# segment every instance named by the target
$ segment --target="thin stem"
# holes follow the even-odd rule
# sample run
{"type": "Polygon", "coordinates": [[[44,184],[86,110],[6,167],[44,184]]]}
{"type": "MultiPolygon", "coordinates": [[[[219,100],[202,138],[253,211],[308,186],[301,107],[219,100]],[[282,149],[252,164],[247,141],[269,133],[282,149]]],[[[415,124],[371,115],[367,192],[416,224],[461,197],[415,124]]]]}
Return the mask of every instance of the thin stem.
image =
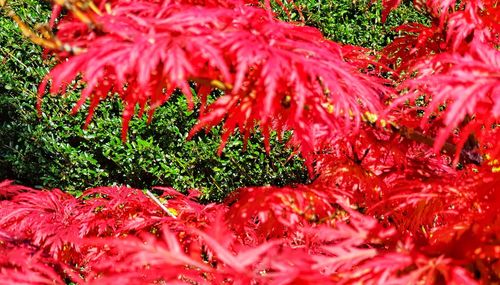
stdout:
{"type": "Polygon", "coordinates": [[[175,219],[177,219],[177,217],[163,204],[161,202],[155,195],[148,190],[146,190],[146,194],[164,211],[170,216],[175,219]]]}

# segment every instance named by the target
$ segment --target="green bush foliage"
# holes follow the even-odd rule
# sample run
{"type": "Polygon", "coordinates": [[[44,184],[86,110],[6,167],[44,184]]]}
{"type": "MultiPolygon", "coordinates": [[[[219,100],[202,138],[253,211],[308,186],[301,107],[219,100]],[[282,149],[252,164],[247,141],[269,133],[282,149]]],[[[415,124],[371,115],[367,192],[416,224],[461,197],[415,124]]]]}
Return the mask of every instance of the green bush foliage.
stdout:
{"type": "MultiPolygon", "coordinates": [[[[219,145],[219,133],[197,135],[190,142],[185,139],[198,114],[188,111],[183,96],[176,96],[157,111],[151,124],[147,124],[146,118],[132,120],[128,141],[123,143],[120,138],[121,122],[119,101],[110,99],[100,106],[87,130],[81,129],[85,110],[72,117],[69,113],[78,96],[77,91],[70,92],[64,97],[48,97],[44,99],[43,114],[38,118],[35,108],[37,87],[51,61],[42,59],[42,50],[22,37],[16,25],[3,15],[0,19],[0,152],[0,180],[5,178],[14,179],[25,185],[43,188],[60,188],[77,195],[86,188],[102,185],[124,184],[139,188],[148,188],[155,185],[168,185],[180,190],[199,187],[210,201],[220,200],[236,187],[258,185],[288,185],[306,181],[308,177],[302,160],[294,155],[281,143],[273,140],[271,154],[266,154],[259,136],[250,140],[246,151],[242,153],[242,141],[236,137],[230,140],[221,156],[217,156],[216,152],[219,145]]],[[[338,41],[376,48],[384,45],[396,35],[380,23],[380,10],[365,3],[354,4],[352,0],[326,1],[299,0],[295,3],[301,8],[306,24],[318,27],[328,36],[338,41]]],[[[9,1],[19,15],[30,24],[46,22],[50,14],[50,7],[41,0],[9,1]]],[[[389,26],[394,26],[406,20],[418,20],[419,14],[404,5],[389,17],[389,26]]],[[[293,13],[290,20],[300,20],[298,13],[293,13]]]]}
{"type": "Polygon", "coordinates": [[[382,10],[380,1],[372,4],[372,0],[295,0],[293,4],[288,4],[289,11],[289,17],[283,12],[282,17],[289,18],[294,21],[303,21],[305,25],[315,27],[322,31],[325,36],[333,40],[341,43],[361,46],[373,49],[380,49],[392,41],[399,34],[393,29],[403,23],[414,22],[419,22],[424,23],[428,22],[428,18],[416,11],[411,4],[407,1],[389,15],[386,23],[381,24],[381,14],[382,10]],[[294,4],[301,11],[302,17],[294,7],[294,4]]]}
{"type": "MultiPolygon", "coordinates": [[[[256,185],[283,185],[307,180],[307,174],[301,160],[275,140],[270,154],[266,154],[258,135],[250,140],[246,151],[242,152],[242,141],[234,138],[230,141],[221,156],[216,156],[220,140],[218,133],[200,134],[187,142],[186,137],[197,117],[196,112],[188,112],[184,96],[176,96],[156,111],[152,124],[147,124],[147,118],[134,119],[129,132],[129,139],[124,143],[120,140],[121,122],[119,101],[111,99],[100,106],[87,130],[81,128],[86,113],[84,109],[75,116],[70,116],[70,111],[78,96],[77,92],[69,92],[66,97],[48,97],[44,99],[42,117],[38,117],[35,107],[37,87],[49,63],[42,60],[42,50],[24,39],[10,19],[2,17],[0,23],[3,28],[0,33],[1,53],[0,79],[2,83],[0,91],[0,179],[13,178],[26,185],[47,188],[56,187],[75,194],[87,188],[100,185],[124,184],[139,188],[149,188],[156,185],[168,185],[180,190],[199,188],[205,193],[208,200],[220,200],[230,191],[238,187],[256,185]]],[[[13,7],[30,24],[46,22],[51,9],[38,1],[31,0],[23,3],[15,1],[13,7]]]]}

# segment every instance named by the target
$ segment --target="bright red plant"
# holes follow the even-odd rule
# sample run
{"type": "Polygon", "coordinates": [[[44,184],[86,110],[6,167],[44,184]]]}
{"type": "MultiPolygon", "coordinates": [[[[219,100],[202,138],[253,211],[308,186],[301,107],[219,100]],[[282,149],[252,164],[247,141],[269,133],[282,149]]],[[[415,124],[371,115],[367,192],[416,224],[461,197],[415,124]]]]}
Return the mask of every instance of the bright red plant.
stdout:
{"type": "MultiPolygon", "coordinates": [[[[269,149],[270,132],[293,131],[289,144],[308,160],[313,183],[291,187],[259,187],[240,189],[220,204],[201,205],[196,190],[185,196],[169,188],[156,188],[161,197],[155,201],[137,189],[108,187],[87,190],[79,199],[57,190],[38,191],[4,182],[0,185],[0,279],[7,284],[111,284],[496,284],[500,282],[500,168],[499,164],[500,74],[500,4],[497,0],[414,1],[431,19],[432,25],[407,24],[398,28],[404,34],[380,52],[330,42],[315,29],[276,20],[267,3],[240,0],[212,1],[74,1],[54,0],[53,24],[58,21],[56,36],[34,40],[53,51],[61,60],[40,85],[40,103],[48,85],[51,93],[64,93],[67,88],[82,81],[83,92],[75,111],[90,99],[88,123],[99,101],[115,93],[124,100],[123,139],[136,108],[150,115],[179,88],[191,103],[200,107],[200,118],[192,133],[223,123],[221,151],[227,138],[237,130],[247,138],[259,128],[269,149]],[[206,98],[214,88],[224,93],[211,104],[206,98]],[[62,6],[68,13],[59,18],[62,6]]],[[[383,19],[402,1],[384,1],[383,19]]]]}

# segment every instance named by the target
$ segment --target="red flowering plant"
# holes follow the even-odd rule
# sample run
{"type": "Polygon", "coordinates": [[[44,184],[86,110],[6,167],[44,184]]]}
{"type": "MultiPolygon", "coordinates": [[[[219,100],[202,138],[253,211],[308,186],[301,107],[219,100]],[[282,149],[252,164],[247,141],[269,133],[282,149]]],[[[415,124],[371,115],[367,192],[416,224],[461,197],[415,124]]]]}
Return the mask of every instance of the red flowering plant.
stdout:
{"type": "MultiPolygon", "coordinates": [[[[200,109],[200,119],[191,134],[223,124],[221,152],[227,139],[237,130],[246,140],[259,129],[269,150],[269,134],[292,131],[288,145],[307,159],[313,183],[291,187],[258,187],[238,189],[221,204],[200,204],[196,190],[184,195],[169,188],[155,188],[156,194],[123,187],[89,189],[79,199],[58,190],[38,191],[4,182],[0,186],[0,276],[5,284],[112,284],[495,284],[500,282],[500,174],[499,168],[500,70],[500,3],[495,0],[436,1],[422,0],[413,3],[432,20],[430,26],[409,23],[398,28],[402,36],[378,52],[328,41],[316,29],[276,19],[269,2],[235,0],[105,1],[55,0],[51,28],[38,35],[21,22],[13,11],[8,12],[26,35],[61,59],[40,84],[40,106],[48,85],[50,94],[64,93],[69,87],[82,87],[81,98],[74,107],[75,112],[89,101],[88,123],[100,101],[108,96],[119,96],[123,101],[123,140],[134,113],[151,115],[176,90],[181,90],[191,105],[200,109]],[[223,94],[211,103],[206,98],[216,88],[223,94]]],[[[383,1],[383,20],[401,1],[383,1]]]]}

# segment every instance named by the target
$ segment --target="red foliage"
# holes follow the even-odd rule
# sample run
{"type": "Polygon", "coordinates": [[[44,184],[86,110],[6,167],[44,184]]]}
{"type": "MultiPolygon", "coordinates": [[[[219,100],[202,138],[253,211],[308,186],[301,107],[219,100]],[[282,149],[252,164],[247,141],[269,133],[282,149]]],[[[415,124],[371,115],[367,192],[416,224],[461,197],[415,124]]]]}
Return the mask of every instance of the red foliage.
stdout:
{"type": "MultiPolygon", "coordinates": [[[[158,188],[160,199],[151,199],[138,189],[106,187],[88,190],[78,199],[58,190],[38,191],[4,182],[0,183],[0,279],[7,284],[58,284],[71,281],[80,284],[144,284],[155,283],[180,284],[495,284],[500,282],[500,177],[499,165],[500,73],[500,4],[495,0],[435,1],[413,1],[430,16],[432,25],[407,24],[398,28],[403,34],[379,54],[357,47],[345,46],[326,40],[317,30],[279,21],[256,1],[120,1],[96,1],[94,6],[56,0],[52,24],[61,12],[58,4],[69,10],[60,20],[52,47],[61,61],[47,76],[40,86],[40,100],[50,82],[50,93],[62,93],[77,81],[84,82],[82,96],[74,111],[90,99],[89,120],[100,100],[116,93],[126,102],[123,115],[124,135],[137,106],[150,115],[179,88],[193,105],[199,102],[200,118],[192,133],[223,123],[222,147],[236,129],[246,138],[259,127],[267,142],[271,131],[294,131],[289,143],[308,159],[314,179],[311,184],[283,187],[258,187],[239,189],[220,204],[202,205],[195,190],[186,196],[168,188],[158,188]],[[216,87],[225,93],[214,102],[208,104],[207,96],[216,87]]],[[[383,19],[402,1],[384,1],[383,19]]]]}
{"type": "MultiPolygon", "coordinates": [[[[172,2],[168,1],[124,2],[118,1],[111,7],[113,13],[91,14],[98,28],[92,29],[70,17],[63,19],[58,28],[59,39],[83,51],[55,67],[47,76],[40,88],[40,96],[44,93],[47,82],[51,80],[50,93],[65,92],[66,88],[80,74],[86,83],[80,100],[73,109],[77,110],[90,98],[88,123],[97,104],[111,92],[119,94],[126,104],[123,114],[123,140],[137,104],[141,114],[146,108],[151,116],[155,109],[166,101],[175,88],[180,88],[187,98],[191,109],[193,105],[192,93],[188,81],[195,82],[196,88],[202,90],[201,96],[202,112],[192,134],[204,128],[210,128],[224,121],[221,149],[230,135],[237,129],[247,137],[259,125],[268,145],[270,129],[280,132],[293,129],[301,150],[306,156],[313,150],[314,130],[308,127],[311,123],[321,125],[331,136],[347,132],[351,125],[359,126],[359,115],[367,111],[376,112],[381,109],[380,97],[386,90],[381,84],[382,79],[368,76],[357,71],[355,67],[345,62],[341,46],[324,38],[316,29],[297,26],[270,18],[265,10],[240,3],[225,2],[196,5],[188,1],[172,2]],[[226,94],[207,107],[206,96],[213,86],[225,90],[226,94]]],[[[68,54],[64,52],[60,55],[64,57],[68,54]]]]}

